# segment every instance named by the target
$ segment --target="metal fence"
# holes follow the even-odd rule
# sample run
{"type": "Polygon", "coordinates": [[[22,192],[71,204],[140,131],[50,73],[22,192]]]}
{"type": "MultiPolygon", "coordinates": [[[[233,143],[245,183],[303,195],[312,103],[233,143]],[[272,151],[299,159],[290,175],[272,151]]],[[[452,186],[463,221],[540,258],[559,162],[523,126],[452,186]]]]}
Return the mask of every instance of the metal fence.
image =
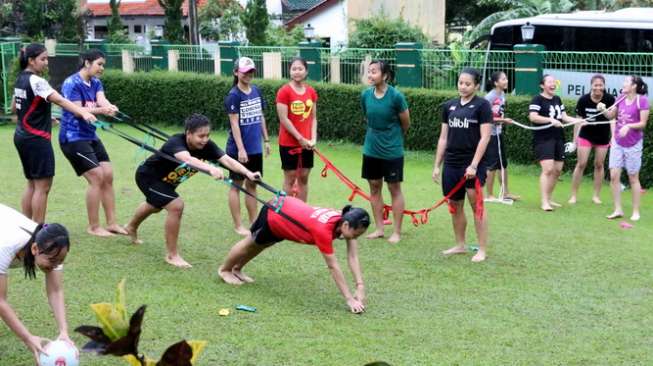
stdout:
{"type": "MultiPolygon", "coordinates": [[[[75,44],[57,43],[55,49],[56,56],[77,56],[79,52],[92,47],[98,48],[105,52],[107,59],[106,68],[122,69],[122,55],[125,50],[133,57],[135,71],[168,70],[168,50],[176,50],[179,57],[176,70],[197,73],[213,74],[215,70],[215,61],[217,45],[207,46],[174,45],[156,44],[145,46],[130,44],[86,44],[82,46],[75,44]]],[[[513,51],[495,51],[452,49],[424,49],[417,51],[416,63],[421,73],[421,81],[417,82],[424,88],[452,90],[456,88],[457,75],[464,67],[473,67],[483,71],[487,77],[492,71],[505,71],[510,80],[514,80],[515,59],[513,51]]],[[[543,53],[543,65],[545,69],[612,74],[635,74],[643,76],[653,76],[653,53],[604,53],[582,52],[554,52],[548,51],[543,53]]],[[[374,59],[384,60],[396,69],[397,49],[365,49],[345,48],[337,50],[323,48],[318,49],[321,81],[330,82],[337,73],[339,83],[354,84],[366,83],[365,65],[374,59]],[[332,70],[337,64],[340,70],[332,70]]],[[[298,47],[268,47],[236,46],[237,55],[251,57],[256,64],[258,76],[263,77],[266,66],[263,61],[264,53],[278,53],[281,57],[282,78],[289,78],[289,68],[291,59],[303,51],[298,47]]],[[[0,44],[2,88],[2,106],[6,112],[9,108],[10,92],[8,83],[13,62],[21,44],[14,42],[0,44]]],[[[229,75],[232,70],[225,70],[223,63],[222,75],[229,75]]]]}

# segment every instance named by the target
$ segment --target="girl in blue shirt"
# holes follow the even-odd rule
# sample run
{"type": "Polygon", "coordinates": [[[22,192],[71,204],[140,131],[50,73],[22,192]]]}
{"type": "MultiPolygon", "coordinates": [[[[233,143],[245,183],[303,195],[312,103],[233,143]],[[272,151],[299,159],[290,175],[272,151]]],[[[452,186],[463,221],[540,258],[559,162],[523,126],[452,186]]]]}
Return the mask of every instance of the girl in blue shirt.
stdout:
{"type": "MultiPolygon", "coordinates": [[[[251,83],[256,70],[253,60],[247,57],[241,57],[234,64],[234,79],[233,86],[224,100],[225,108],[229,118],[230,126],[229,135],[226,146],[226,154],[242,164],[251,171],[263,173],[263,151],[266,157],[270,154],[269,138],[263,111],[266,105],[262,93],[257,86],[251,83]]],[[[229,192],[229,206],[233,221],[235,230],[238,234],[246,236],[250,232],[241,224],[240,195],[238,188],[232,187],[229,192]]],[[[247,179],[241,174],[232,171],[229,177],[237,185],[242,186],[244,182],[246,190],[255,195],[256,191],[256,183],[247,179]]],[[[257,201],[251,196],[245,196],[245,204],[250,222],[253,223],[257,215],[257,201]]]]}
{"type": "MultiPolygon", "coordinates": [[[[111,236],[115,233],[126,235],[126,230],[117,224],[115,209],[115,196],[113,186],[113,172],[109,157],[101,141],[96,134],[94,126],[77,117],[68,111],[64,111],[62,117],[59,140],[62,151],[71,164],[77,175],[82,176],[88,181],[88,187],[86,195],[86,202],[89,225],[87,230],[88,234],[104,237],[111,236]],[[108,226],[104,229],[100,224],[99,213],[100,203],[104,209],[108,226]]],[[[78,72],[68,77],[61,86],[64,97],[91,113],[97,115],[113,115],[118,111],[117,107],[109,102],[105,95],[101,81],[97,77],[104,72],[105,56],[100,50],[92,49],[80,54],[80,68],[78,72]]]]}

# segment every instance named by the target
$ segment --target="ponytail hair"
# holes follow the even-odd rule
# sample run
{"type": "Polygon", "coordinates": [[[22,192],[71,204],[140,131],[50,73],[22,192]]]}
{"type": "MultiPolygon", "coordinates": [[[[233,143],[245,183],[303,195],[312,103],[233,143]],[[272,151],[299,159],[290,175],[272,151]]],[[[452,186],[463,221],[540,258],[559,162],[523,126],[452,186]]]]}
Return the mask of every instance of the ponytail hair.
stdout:
{"type": "Polygon", "coordinates": [[[648,87],[647,85],[640,76],[632,75],[629,77],[631,78],[631,82],[636,85],[636,93],[640,95],[647,95],[648,93],[648,87]]]}
{"type": "Polygon", "coordinates": [[[47,51],[44,45],[37,43],[32,43],[25,47],[21,48],[19,55],[20,70],[25,70],[29,64],[29,60],[30,58],[34,59],[44,52],[47,51]]]}
{"type": "Polygon", "coordinates": [[[492,90],[496,87],[496,83],[501,79],[502,75],[505,75],[505,72],[501,71],[496,71],[492,73],[490,77],[487,81],[485,86],[486,92],[490,92],[492,90]]]}
{"type": "Polygon", "coordinates": [[[393,82],[394,80],[395,74],[391,67],[387,62],[377,59],[371,61],[369,65],[377,64],[378,65],[383,76],[386,76],[385,81],[389,84],[393,82]]]}
{"type": "Polygon", "coordinates": [[[85,62],[88,61],[91,63],[100,58],[106,58],[105,54],[101,51],[97,49],[90,49],[81,53],[79,59],[79,69],[81,69],[85,66],[85,62]]]}
{"type": "Polygon", "coordinates": [[[69,235],[67,229],[61,224],[53,223],[55,224],[38,224],[27,243],[21,250],[23,257],[23,265],[25,273],[25,277],[33,279],[36,277],[36,273],[35,256],[32,252],[31,248],[34,243],[37,245],[39,252],[47,255],[50,257],[56,257],[64,249],[69,250],[70,245],[69,240],[69,235]]]}
{"type": "Polygon", "coordinates": [[[350,205],[346,205],[342,210],[342,215],[339,223],[347,222],[349,223],[349,227],[353,229],[368,228],[370,224],[370,219],[369,215],[366,210],[357,207],[353,207],[350,205]]]}
{"type": "Polygon", "coordinates": [[[185,134],[191,133],[191,134],[201,128],[209,126],[210,128],[210,122],[209,118],[202,114],[194,113],[185,119],[184,124],[185,134]]]}

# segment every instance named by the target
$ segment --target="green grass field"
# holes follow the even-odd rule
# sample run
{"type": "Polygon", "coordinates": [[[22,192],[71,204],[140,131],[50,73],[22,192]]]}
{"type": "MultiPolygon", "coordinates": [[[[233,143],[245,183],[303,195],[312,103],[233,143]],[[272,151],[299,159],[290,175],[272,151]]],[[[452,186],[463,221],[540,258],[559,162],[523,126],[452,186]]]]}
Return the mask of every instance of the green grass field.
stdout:
{"type": "MultiPolygon", "coordinates": [[[[282,242],[252,262],[247,272],[258,280],[255,284],[234,288],[217,281],[216,267],[239,237],[233,231],[226,198],[228,187],[199,174],[178,189],[186,204],[180,237],[182,256],[195,266],[189,270],[178,270],[164,263],[163,213],[152,217],[141,226],[142,246],[132,246],[125,237],[99,239],[86,235],[85,180],[76,176],[55,142],[58,168],[50,198],[47,220],[65,224],[71,232],[72,244],[65,271],[65,290],[70,331],[81,324],[97,324],[90,303],[113,301],[116,284],[125,277],[129,312],[147,303],[140,349],[150,356],[159,356],[167,346],[181,339],[203,339],[209,342],[198,364],[205,365],[360,365],[380,359],[395,365],[651,365],[653,361],[653,243],[653,196],[643,195],[643,219],[628,231],[603,217],[611,211],[611,200],[607,186],[602,192],[603,206],[590,203],[590,185],[583,185],[578,204],[544,214],[539,208],[537,166],[511,168],[512,191],[524,197],[515,206],[489,205],[490,240],[489,259],[483,264],[470,263],[471,255],[446,258],[438,254],[453,244],[453,232],[446,206],[432,213],[429,224],[414,228],[406,219],[403,240],[397,245],[362,239],[360,257],[368,295],[367,313],[359,316],[349,313],[315,247],[282,242]],[[228,317],[217,316],[219,308],[232,308],[239,303],[257,307],[257,313],[232,312],[228,317]]],[[[34,281],[25,280],[21,269],[10,271],[9,301],[29,329],[36,335],[56,338],[56,327],[46,300],[42,274],[34,281]]],[[[101,135],[114,163],[118,214],[124,224],[143,199],[132,178],[138,159],[135,146],[106,133],[101,135]]],[[[441,197],[441,188],[431,182],[432,152],[408,152],[404,188],[408,208],[425,208],[441,197]]],[[[13,125],[0,127],[1,202],[17,208],[25,181],[12,141],[13,125]]],[[[317,162],[310,183],[309,201],[316,205],[341,208],[350,194],[332,173],[325,179],[320,177],[321,163],[317,162]]],[[[361,154],[358,146],[321,143],[320,148],[346,174],[366,188],[360,177],[361,154]]],[[[0,327],[0,366],[33,365],[32,357],[3,323],[0,327]]],[[[277,150],[265,162],[265,180],[279,187],[282,177],[277,150]]],[[[124,365],[123,360],[84,354],[81,365],[124,365]]],[[[566,202],[570,188],[569,176],[564,176],[555,193],[555,201],[566,202]]],[[[335,248],[346,270],[345,245],[340,240],[335,248]]],[[[213,139],[222,147],[227,135],[218,132],[213,139]]],[[[71,334],[80,348],[86,341],[82,336],[71,334]]],[[[630,193],[625,192],[626,212],[630,214],[630,193]]],[[[470,221],[468,243],[476,243],[470,221]]],[[[354,204],[370,208],[358,197],[354,204]]]]}

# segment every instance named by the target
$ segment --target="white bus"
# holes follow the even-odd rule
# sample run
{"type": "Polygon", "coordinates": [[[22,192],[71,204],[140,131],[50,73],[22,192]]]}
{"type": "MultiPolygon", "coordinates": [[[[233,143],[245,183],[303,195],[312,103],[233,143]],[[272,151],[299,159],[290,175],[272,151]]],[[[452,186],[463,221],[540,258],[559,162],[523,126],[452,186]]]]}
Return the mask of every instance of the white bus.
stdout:
{"type": "MultiPolygon", "coordinates": [[[[628,8],[612,12],[600,11],[583,11],[566,14],[549,14],[500,22],[493,26],[489,38],[488,51],[497,50],[512,50],[514,45],[524,43],[520,28],[528,22],[535,27],[534,38],[530,43],[543,44],[548,52],[545,56],[544,73],[552,74],[558,79],[560,96],[576,98],[589,92],[589,82],[592,75],[599,73],[605,75],[608,91],[613,94],[617,94],[626,75],[636,74],[643,77],[648,84],[653,88],[653,8],[628,8]]],[[[487,73],[495,70],[485,69],[487,73]]],[[[488,59],[492,58],[490,51],[488,59]]]]}

